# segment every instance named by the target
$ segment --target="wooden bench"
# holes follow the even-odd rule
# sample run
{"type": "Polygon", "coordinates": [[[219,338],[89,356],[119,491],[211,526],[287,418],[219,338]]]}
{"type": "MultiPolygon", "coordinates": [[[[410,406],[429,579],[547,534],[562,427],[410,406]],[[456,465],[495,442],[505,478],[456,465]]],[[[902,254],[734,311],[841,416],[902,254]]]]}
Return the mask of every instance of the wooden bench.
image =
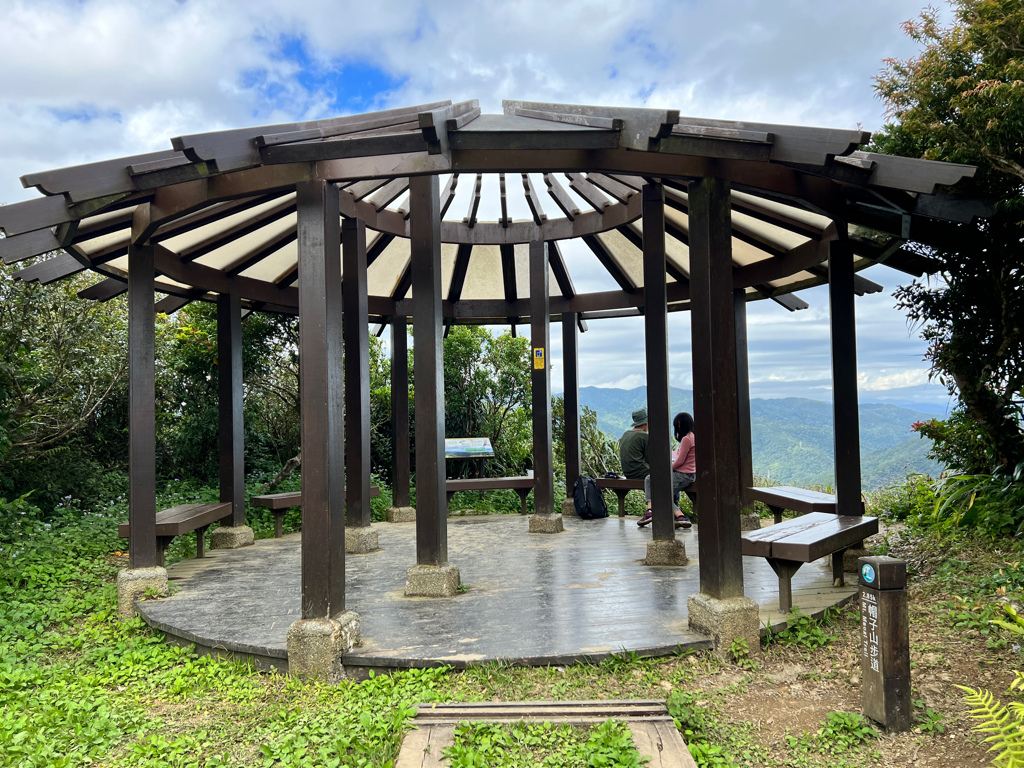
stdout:
{"type": "MultiPolygon", "coordinates": [[[[782,521],[783,510],[790,510],[802,515],[815,512],[837,514],[836,500],[835,495],[791,486],[778,486],[776,487],[752,487],[748,489],[751,499],[764,503],[772,511],[776,525],[782,521]]],[[[863,502],[861,502],[860,514],[864,512],[863,502]]]]}
{"type": "MultiPolygon", "coordinates": [[[[625,516],[625,497],[632,490],[644,490],[644,479],[610,478],[598,478],[594,481],[599,488],[612,490],[616,494],[618,501],[618,515],[621,517],[625,516]]],[[[690,498],[691,502],[696,503],[696,483],[689,486],[684,492],[690,498]]]]}
{"type": "Polygon", "coordinates": [[[779,578],[779,602],[782,613],[792,609],[792,592],[791,579],[803,563],[811,562],[827,555],[832,556],[834,586],[843,586],[843,551],[878,532],[878,521],[876,517],[856,516],[843,516],[821,511],[814,512],[754,531],[746,531],[741,534],[742,555],[765,557],[779,578]]]}
{"type": "Polygon", "coordinates": [[[535,479],[531,476],[517,476],[515,477],[452,479],[446,479],[446,495],[449,503],[455,493],[466,491],[478,491],[483,492],[488,490],[509,489],[516,491],[521,498],[521,514],[527,514],[527,496],[534,487],[535,479]]]}
{"type": "MultiPolygon", "coordinates": [[[[159,566],[164,564],[165,551],[175,537],[193,531],[197,534],[197,558],[203,558],[205,554],[205,532],[209,525],[230,516],[232,505],[229,501],[224,503],[186,504],[156,512],[156,531],[158,550],[159,566]]],[[[130,523],[121,523],[118,528],[118,536],[127,539],[130,535],[130,523]]]]}
{"type": "MultiPolygon", "coordinates": [[[[275,538],[281,538],[283,534],[283,517],[288,510],[294,507],[302,507],[301,491],[294,491],[250,497],[250,501],[253,505],[269,509],[275,516],[275,538]]],[[[370,491],[371,497],[379,496],[381,489],[377,486],[371,486],[370,491]]]]}

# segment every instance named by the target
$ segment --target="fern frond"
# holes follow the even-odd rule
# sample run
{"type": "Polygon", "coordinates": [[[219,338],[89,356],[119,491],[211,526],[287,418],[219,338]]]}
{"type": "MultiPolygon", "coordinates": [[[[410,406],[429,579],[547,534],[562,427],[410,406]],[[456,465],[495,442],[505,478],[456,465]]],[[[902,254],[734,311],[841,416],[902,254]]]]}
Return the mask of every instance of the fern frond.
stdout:
{"type": "Polygon", "coordinates": [[[964,700],[970,709],[969,715],[980,722],[974,727],[975,732],[991,734],[982,741],[991,744],[989,751],[998,753],[992,762],[996,765],[1006,768],[1024,768],[1024,705],[1011,705],[1015,716],[1011,716],[1011,711],[994,698],[991,692],[981,689],[973,689],[965,686],[955,685],[965,693],[964,700]]]}

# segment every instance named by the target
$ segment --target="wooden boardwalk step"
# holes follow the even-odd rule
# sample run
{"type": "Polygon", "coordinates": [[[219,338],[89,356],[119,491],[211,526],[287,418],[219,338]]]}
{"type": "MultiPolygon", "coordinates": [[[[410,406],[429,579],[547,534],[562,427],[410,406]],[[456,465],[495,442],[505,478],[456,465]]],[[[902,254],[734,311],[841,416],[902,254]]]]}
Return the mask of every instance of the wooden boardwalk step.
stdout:
{"type": "Polygon", "coordinates": [[[646,765],[650,768],[697,768],[667,709],[663,700],[596,700],[585,701],[483,702],[417,705],[417,714],[412,721],[416,728],[405,735],[396,768],[443,768],[447,763],[441,757],[443,749],[454,744],[454,728],[457,723],[468,720],[498,723],[532,721],[593,725],[613,719],[625,722],[631,731],[634,744],[641,755],[651,758],[646,765]]]}

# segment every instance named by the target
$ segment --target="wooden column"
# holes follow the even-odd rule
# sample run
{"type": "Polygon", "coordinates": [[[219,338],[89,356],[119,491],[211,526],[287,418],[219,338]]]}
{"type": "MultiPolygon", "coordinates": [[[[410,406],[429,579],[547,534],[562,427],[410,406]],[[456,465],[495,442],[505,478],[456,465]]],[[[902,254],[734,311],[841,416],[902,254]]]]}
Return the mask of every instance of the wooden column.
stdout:
{"type": "Polygon", "coordinates": [[[407,507],[411,505],[410,482],[410,445],[408,341],[407,316],[394,316],[391,323],[391,405],[393,457],[393,507],[407,507]]]}
{"type": "Polygon", "coordinates": [[[241,306],[238,292],[220,293],[217,304],[219,425],[219,461],[220,501],[232,503],[231,519],[223,524],[234,527],[245,525],[244,446],[242,344],[241,306]]]}
{"type": "Polygon", "coordinates": [[[410,179],[410,233],[414,347],[416,457],[416,497],[417,565],[441,565],[447,562],[447,502],[445,481],[444,440],[445,435],[443,375],[440,222],[438,179],[436,175],[415,176],[410,179]]]}
{"type": "Polygon", "coordinates": [[[129,245],[128,303],[129,337],[129,511],[129,568],[153,567],[160,564],[156,535],[155,451],[155,347],[154,250],[152,246],[129,245]]]}
{"type": "Polygon", "coordinates": [[[857,376],[857,359],[854,296],[854,254],[847,241],[835,240],[830,243],[829,262],[829,288],[833,391],[834,439],[837,510],[840,515],[858,515],[862,513],[857,376]]]}
{"type": "Polygon", "coordinates": [[[555,512],[553,504],[554,490],[552,432],[551,423],[550,328],[549,271],[547,244],[542,241],[532,241],[529,245],[529,266],[531,326],[531,339],[533,362],[531,369],[534,484],[534,513],[538,515],[551,515],[555,512]]]}
{"type": "Polygon", "coordinates": [[[736,340],[737,411],[739,430],[739,465],[740,493],[741,505],[746,509],[752,506],[748,490],[753,484],[751,422],[747,334],[746,293],[744,289],[735,289],[733,294],[736,340]]]}
{"type": "Polygon", "coordinates": [[[672,506],[669,383],[667,331],[667,287],[664,220],[664,190],[660,182],[644,185],[642,193],[644,309],[649,430],[648,456],[651,468],[651,490],[653,516],[653,539],[670,540],[675,539],[672,506]]]}
{"type": "Polygon", "coordinates": [[[743,595],[742,561],[740,535],[740,429],[738,417],[736,308],[734,303],[731,244],[730,188],[728,181],[712,177],[690,182],[689,189],[692,334],[698,503],[700,574],[701,592],[716,600],[743,595]]]}
{"type": "Polygon", "coordinates": [[[345,218],[342,224],[342,244],[343,272],[342,291],[344,310],[345,419],[346,525],[356,527],[369,527],[371,523],[370,488],[370,403],[367,268],[365,223],[360,219],[345,218]]]}
{"type": "Polygon", "coordinates": [[[581,474],[580,408],[579,405],[579,345],[578,314],[573,312],[562,313],[563,359],[563,386],[564,434],[566,481],[566,497],[572,499],[575,481],[581,474]]]}
{"type": "Polygon", "coordinates": [[[336,186],[318,179],[297,184],[298,227],[297,231],[300,325],[300,381],[302,468],[302,618],[333,618],[344,612],[345,571],[344,522],[342,316],[339,194],[336,186]]]}

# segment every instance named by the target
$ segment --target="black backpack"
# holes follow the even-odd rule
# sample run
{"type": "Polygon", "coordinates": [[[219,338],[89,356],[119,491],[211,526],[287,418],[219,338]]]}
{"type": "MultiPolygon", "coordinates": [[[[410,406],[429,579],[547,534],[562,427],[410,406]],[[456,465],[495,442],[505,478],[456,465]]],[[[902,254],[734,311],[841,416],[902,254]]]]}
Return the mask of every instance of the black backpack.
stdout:
{"type": "Polygon", "coordinates": [[[600,490],[593,478],[581,474],[574,485],[573,498],[576,511],[580,519],[598,519],[608,517],[609,513],[600,490]]]}

